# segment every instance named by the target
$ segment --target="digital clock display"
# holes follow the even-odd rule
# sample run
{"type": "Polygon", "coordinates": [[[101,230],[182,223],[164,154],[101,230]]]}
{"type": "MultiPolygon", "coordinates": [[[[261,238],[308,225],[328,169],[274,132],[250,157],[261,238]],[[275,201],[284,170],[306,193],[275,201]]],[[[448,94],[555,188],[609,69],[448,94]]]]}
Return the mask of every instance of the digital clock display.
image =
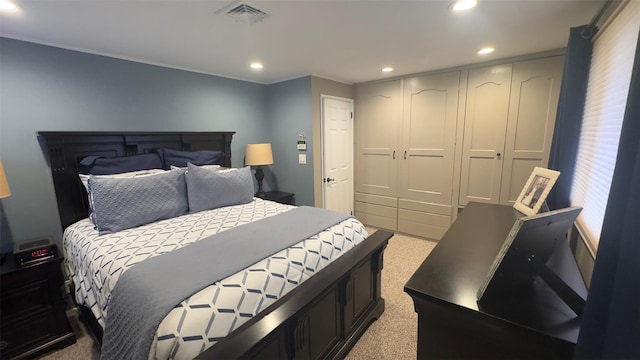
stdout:
{"type": "Polygon", "coordinates": [[[50,249],[48,248],[44,248],[40,249],[32,250],[31,255],[32,258],[36,258],[50,255],[51,253],[50,249]]]}
{"type": "Polygon", "coordinates": [[[35,262],[43,261],[48,258],[52,258],[56,256],[57,252],[56,246],[47,240],[40,240],[40,241],[22,244],[18,245],[18,248],[14,250],[14,256],[18,265],[26,265],[35,262]]]}

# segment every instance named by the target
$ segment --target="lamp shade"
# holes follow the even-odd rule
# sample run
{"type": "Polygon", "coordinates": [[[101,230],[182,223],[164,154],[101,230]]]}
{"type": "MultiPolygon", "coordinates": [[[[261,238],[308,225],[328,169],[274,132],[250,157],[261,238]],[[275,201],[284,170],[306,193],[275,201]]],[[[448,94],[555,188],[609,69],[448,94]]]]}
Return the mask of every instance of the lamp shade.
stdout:
{"type": "Polygon", "coordinates": [[[8,182],[7,181],[2,163],[0,160],[0,198],[5,198],[10,196],[11,194],[8,182]]]}
{"type": "Polygon", "coordinates": [[[274,163],[273,158],[271,144],[269,143],[264,143],[262,144],[247,144],[246,149],[245,165],[269,165],[274,163]]]}

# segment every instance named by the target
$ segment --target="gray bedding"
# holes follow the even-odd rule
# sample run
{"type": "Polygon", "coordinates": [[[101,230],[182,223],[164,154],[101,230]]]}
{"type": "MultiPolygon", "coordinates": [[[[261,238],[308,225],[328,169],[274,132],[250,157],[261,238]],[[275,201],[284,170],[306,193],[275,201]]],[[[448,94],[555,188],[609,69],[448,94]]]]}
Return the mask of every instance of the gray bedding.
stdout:
{"type": "Polygon", "coordinates": [[[112,291],[106,321],[101,355],[103,359],[146,359],[159,323],[174,306],[193,293],[249,266],[270,255],[310,237],[329,227],[349,218],[349,216],[321,209],[309,207],[299,207],[286,212],[222,232],[172,252],[151,258],[131,268],[122,274],[112,291]],[[169,283],[177,286],[166,287],[169,283]]]}

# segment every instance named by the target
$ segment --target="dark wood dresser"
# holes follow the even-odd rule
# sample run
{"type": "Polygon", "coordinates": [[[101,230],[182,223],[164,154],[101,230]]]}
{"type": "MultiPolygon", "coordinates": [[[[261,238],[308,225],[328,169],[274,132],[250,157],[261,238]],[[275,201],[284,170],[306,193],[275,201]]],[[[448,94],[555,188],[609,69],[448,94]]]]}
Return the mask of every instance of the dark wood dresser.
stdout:
{"type": "MultiPolygon", "coordinates": [[[[522,215],[509,206],[474,203],[469,203],[438,244],[405,285],[404,290],[412,297],[418,317],[418,359],[570,359],[578,336],[580,319],[541,278],[536,278],[532,286],[518,289],[488,303],[477,303],[476,294],[516,219],[522,215]]],[[[546,264],[552,270],[580,295],[585,299],[587,291],[567,243],[562,243],[546,264]]]]}
{"type": "Polygon", "coordinates": [[[52,349],[65,347],[77,341],[66,316],[62,290],[63,280],[61,265],[62,258],[58,256],[49,259],[45,259],[33,264],[22,266],[16,265],[12,254],[8,254],[1,268],[0,291],[1,295],[0,304],[0,358],[4,359],[23,358],[31,358],[52,349]]]}

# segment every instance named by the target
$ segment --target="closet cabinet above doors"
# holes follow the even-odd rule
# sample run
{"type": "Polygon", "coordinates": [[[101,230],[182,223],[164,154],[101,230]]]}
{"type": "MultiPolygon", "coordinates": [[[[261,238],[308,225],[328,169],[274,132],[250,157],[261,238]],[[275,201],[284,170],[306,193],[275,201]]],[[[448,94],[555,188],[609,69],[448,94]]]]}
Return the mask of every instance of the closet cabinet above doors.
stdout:
{"type": "Polygon", "coordinates": [[[378,84],[367,87],[359,88],[357,94],[356,115],[360,118],[356,123],[357,164],[357,175],[360,180],[356,186],[356,191],[373,194],[395,196],[397,191],[397,169],[396,160],[398,149],[398,135],[400,130],[398,126],[401,120],[401,80],[378,84]]]}
{"type": "Polygon", "coordinates": [[[460,75],[460,71],[443,73],[359,86],[356,92],[356,112],[355,116],[356,140],[356,216],[366,224],[374,226],[429,238],[439,239],[451,224],[454,166],[460,75]]]}
{"type": "Polygon", "coordinates": [[[529,176],[535,166],[547,167],[554,127],[562,75],[564,56],[554,56],[539,59],[516,62],[509,64],[470,69],[467,90],[464,136],[461,172],[459,204],[463,206],[470,201],[498,204],[513,204],[529,176]]]}
{"type": "Polygon", "coordinates": [[[397,230],[397,163],[399,148],[399,136],[401,129],[402,105],[402,80],[386,82],[361,86],[356,89],[355,114],[355,151],[356,155],[355,168],[355,208],[357,217],[366,224],[390,230],[397,230]]]}
{"type": "Polygon", "coordinates": [[[547,167],[554,127],[563,67],[564,55],[555,52],[532,60],[495,62],[491,65],[462,67],[458,69],[357,86],[355,104],[356,159],[355,164],[355,214],[362,222],[372,226],[433,239],[440,239],[456,216],[459,206],[464,206],[470,201],[500,204],[513,204],[534,166],[547,167]]]}
{"type": "Polygon", "coordinates": [[[466,114],[464,124],[464,136],[460,186],[460,197],[461,205],[465,205],[470,201],[490,203],[495,203],[499,202],[505,144],[505,137],[508,118],[509,100],[511,86],[512,64],[499,65],[472,69],[468,72],[466,107],[466,114]]]}
{"type": "Polygon", "coordinates": [[[399,160],[398,215],[398,230],[402,232],[439,240],[451,224],[454,165],[459,93],[460,71],[449,72],[404,79],[404,92],[401,146],[402,155],[399,160]]]}
{"type": "Polygon", "coordinates": [[[563,72],[564,56],[556,56],[547,58],[514,63],[509,110],[509,116],[505,142],[506,146],[505,151],[500,199],[501,204],[514,204],[531,173],[534,167],[547,167],[552,143],[563,72]]]}

